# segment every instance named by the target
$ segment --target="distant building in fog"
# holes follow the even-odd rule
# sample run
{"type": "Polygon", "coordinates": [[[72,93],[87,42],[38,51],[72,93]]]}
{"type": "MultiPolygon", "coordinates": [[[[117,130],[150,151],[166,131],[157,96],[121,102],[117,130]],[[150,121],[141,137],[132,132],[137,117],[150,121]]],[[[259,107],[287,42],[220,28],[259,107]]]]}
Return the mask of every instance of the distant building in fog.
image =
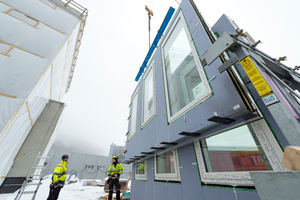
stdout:
{"type": "Polygon", "coordinates": [[[68,165],[68,169],[67,174],[69,175],[75,172],[77,173],[77,177],[80,179],[102,179],[106,177],[106,170],[107,172],[106,166],[108,162],[109,158],[106,156],[95,155],[79,153],[62,150],[51,148],[48,154],[49,160],[45,162],[46,167],[46,171],[45,174],[51,174],[53,173],[53,169],[61,162],[61,156],[67,154],[69,157],[68,165]]]}

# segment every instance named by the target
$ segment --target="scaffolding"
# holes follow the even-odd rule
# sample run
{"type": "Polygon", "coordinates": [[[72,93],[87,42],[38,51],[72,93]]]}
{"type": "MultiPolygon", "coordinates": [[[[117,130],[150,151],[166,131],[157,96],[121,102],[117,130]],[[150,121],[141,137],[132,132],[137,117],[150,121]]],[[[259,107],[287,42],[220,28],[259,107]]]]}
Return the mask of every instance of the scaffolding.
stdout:
{"type": "Polygon", "coordinates": [[[64,7],[72,13],[76,15],[81,18],[81,22],[80,29],[78,36],[78,40],[76,42],[76,47],[74,53],[72,64],[70,72],[68,79],[68,81],[65,93],[67,93],[68,92],[71,85],[71,84],[75,69],[77,60],[78,60],[79,49],[81,45],[82,42],[82,38],[84,30],[86,24],[86,20],[88,15],[88,9],[82,6],[75,1],[73,0],[50,0],[52,1],[60,6],[64,7]]]}

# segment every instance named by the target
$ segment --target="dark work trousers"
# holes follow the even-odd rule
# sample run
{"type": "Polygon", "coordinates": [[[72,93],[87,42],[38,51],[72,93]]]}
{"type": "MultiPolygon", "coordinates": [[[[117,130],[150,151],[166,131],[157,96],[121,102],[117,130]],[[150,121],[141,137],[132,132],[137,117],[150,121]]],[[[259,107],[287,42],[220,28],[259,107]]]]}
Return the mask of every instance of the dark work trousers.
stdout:
{"type": "Polygon", "coordinates": [[[116,194],[116,199],[119,200],[120,200],[120,188],[119,179],[110,178],[112,179],[110,179],[109,188],[109,200],[112,200],[113,192],[113,187],[115,184],[116,194]]]}
{"type": "Polygon", "coordinates": [[[51,187],[50,190],[49,195],[47,199],[48,200],[57,200],[59,195],[59,193],[61,189],[61,188],[59,185],[57,188],[51,187]]]}

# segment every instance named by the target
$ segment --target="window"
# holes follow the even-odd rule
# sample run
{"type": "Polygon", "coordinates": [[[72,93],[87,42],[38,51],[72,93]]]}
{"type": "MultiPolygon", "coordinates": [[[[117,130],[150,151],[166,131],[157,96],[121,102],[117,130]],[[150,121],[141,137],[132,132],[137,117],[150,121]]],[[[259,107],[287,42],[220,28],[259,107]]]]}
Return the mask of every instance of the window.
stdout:
{"type": "Polygon", "coordinates": [[[175,150],[171,150],[171,151],[160,154],[156,156],[155,157],[155,178],[156,180],[175,181],[180,181],[180,176],[178,164],[177,151],[175,150]]]}
{"type": "Polygon", "coordinates": [[[281,171],[283,170],[280,164],[280,159],[282,155],[282,152],[274,137],[264,121],[263,119],[255,122],[238,127],[207,138],[197,142],[195,142],[195,147],[202,181],[205,183],[226,184],[231,185],[253,185],[249,172],[250,171],[281,171]]]}
{"type": "Polygon", "coordinates": [[[12,46],[11,48],[11,46],[4,43],[0,41],[0,54],[7,56],[9,56],[9,54],[13,48],[12,46]]]}
{"type": "Polygon", "coordinates": [[[165,86],[167,93],[168,119],[171,122],[190,109],[196,104],[201,102],[208,98],[211,92],[206,76],[193,43],[182,13],[180,12],[177,18],[171,28],[162,45],[163,63],[164,70],[165,86]]]}
{"type": "Polygon", "coordinates": [[[10,7],[0,2],[0,11],[4,12],[5,11],[9,9],[10,9],[10,7]]]}
{"type": "Polygon", "coordinates": [[[147,178],[147,173],[146,162],[144,159],[143,161],[137,162],[135,166],[135,179],[140,180],[146,180],[147,178]]]}
{"type": "Polygon", "coordinates": [[[45,0],[39,0],[39,1],[48,6],[55,10],[57,8],[57,4],[56,6],[53,2],[45,0]]]}
{"type": "Polygon", "coordinates": [[[15,9],[11,9],[13,8],[10,9],[5,12],[5,13],[26,23],[36,28],[36,27],[39,23],[39,21],[19,11],[15,9]]]}
{"type": "Polygon", "coordinates": [[[129,139],[135,135],[136,131],[136,127],[137,123],[136,124],[137,116],[137,111],[138,95],[138,89],[134,94],[132,99],[131,108],[130,122],[128,138],[129,139]]]}
{"type": "Polygon", "coordinates": [[[155,105],[154,86],[155,88],[154,79],[154,60],[144,76],[143,87],[143,101],[142,120],[142,128],[148,122],[155,116],[155,105]]]}

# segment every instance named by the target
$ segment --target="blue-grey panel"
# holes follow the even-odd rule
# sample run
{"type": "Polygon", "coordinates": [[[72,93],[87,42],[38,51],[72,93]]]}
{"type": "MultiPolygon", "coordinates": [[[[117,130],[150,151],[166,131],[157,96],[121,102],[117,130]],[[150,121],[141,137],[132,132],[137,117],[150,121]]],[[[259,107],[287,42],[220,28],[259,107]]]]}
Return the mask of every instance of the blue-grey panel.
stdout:
{"type": "Polygon", "coordinates": [[[182,199],[191,199],[204,200],[203,195],[203,193],[200,181],[200,175],[198,172],[198,167],[194,151],[193,144],[189,144],[191,145],[188,145],[178,149],[179,165],[181,167],[180,171],[182,186],[182,191],[184,198],[182,199]]]}
{"type": "Polygon", "coordinates": [[[234,191],[233,189],[226,189],[207,187],[203,187],[204,197],[207,200],[213,199],[222,200],[234,199],[245,200],[259,200],[259,198],[257,192],[253,191],[249,191],[235,190],[235,192],[234,191]],[[236,195],[235,193],[236,192],[236,195]]]}
{"type": "Polygon", "coordinates": [[[218,110],[215,101],[213,97],[211,97],[211,98],[202,103],[201,104],[201,105],[196,107],[192,110],[190,111],[182,117],[173,122],[169,127],[170,135],[170,141],[174,141],[180,138],[185,137],[177,134],[183,131],[188,132],[194,132],[210,125],[214,123],[206,120],[213,116],[214,116],[214,112],[218,110]]]}
{"type": "Polygon", "coordinates": [[[260,200],[258,193],[255,191],[250,191],[236,190],[236,192],[238,199],[243,199],[256,200],[260,200]]]}
{"type": "Polygon", "coordinates": [[[300,196],[300,192],[299,188],[300,182],[300,172],[250,172],[250,174],[253,180],[258,193],[261,200],[287,199],[290,200],[299,200],[300,196]]]}
{"type": "Polygon", "coordinates": [[[136,180],[132,182],[132,185],[131,194],[133,193],[133,196],[131,195],[133,197],[132,199],[137,199],[135,200],[142,199],[147,199],[147,191],[146,193],[147,187],[147,182],[142,181],[138,181],[136,180]]]}
{"type": "Polygon", "coordinates": [[[168,198],[168,187],[171,187],[175,184],[171,184],[160,182],[155,182],[154,187],[154,199],[157,200],[167,200],[168,198]]]}
{"type": "Polygon", "coordinates": [[[227,200],[232,199],[232,200],[236,199],[234,193],[234,191],[230,189],[223,189],[207,187],[203,187],[203,193],[204,199],[209,200],[214,200],[212,199],[219,200],[227,200]]]}
{"type": "Polygon", "coordinates": [[[220,35],[222,35],[225,31],[229,31],[227,32],[231,33],[235,34],[236,32],[237,27],[233,22],[227,15],[223,14],[213,26],[212,28],[213,32],[218,33],[220,35]]]}
{"type": "Polygon", "coordinates": [[[156,121],[156,130],[151,130],[156,132],[156,137],[157,141],[156,141],[159,145],[158,141],[169,141],[167,125],[168,124],[167,120],[166,105],[165,95],[163,78],[162,63],[161,51],[160,46],[159,46],[156,51],[154,56],[155,60],[155,84],[156,92],[155,90],[156,100],[156,114],[157,112],[156,121]]]}
{"type": "Polygon", "coordinates": [[[155,193],[154,186],[155,182],[154,181],[154,162],[153,157],[147,160],[147,200],[155,200],[155,193]]]}
{"type": "Polygon", "coordinates": [[[174,199],[178,200],[182,200],[187,199],[184,195],[182,191],[182,184],[166,184],[166,186],[167,200],[174,200],[174,199]]]}

